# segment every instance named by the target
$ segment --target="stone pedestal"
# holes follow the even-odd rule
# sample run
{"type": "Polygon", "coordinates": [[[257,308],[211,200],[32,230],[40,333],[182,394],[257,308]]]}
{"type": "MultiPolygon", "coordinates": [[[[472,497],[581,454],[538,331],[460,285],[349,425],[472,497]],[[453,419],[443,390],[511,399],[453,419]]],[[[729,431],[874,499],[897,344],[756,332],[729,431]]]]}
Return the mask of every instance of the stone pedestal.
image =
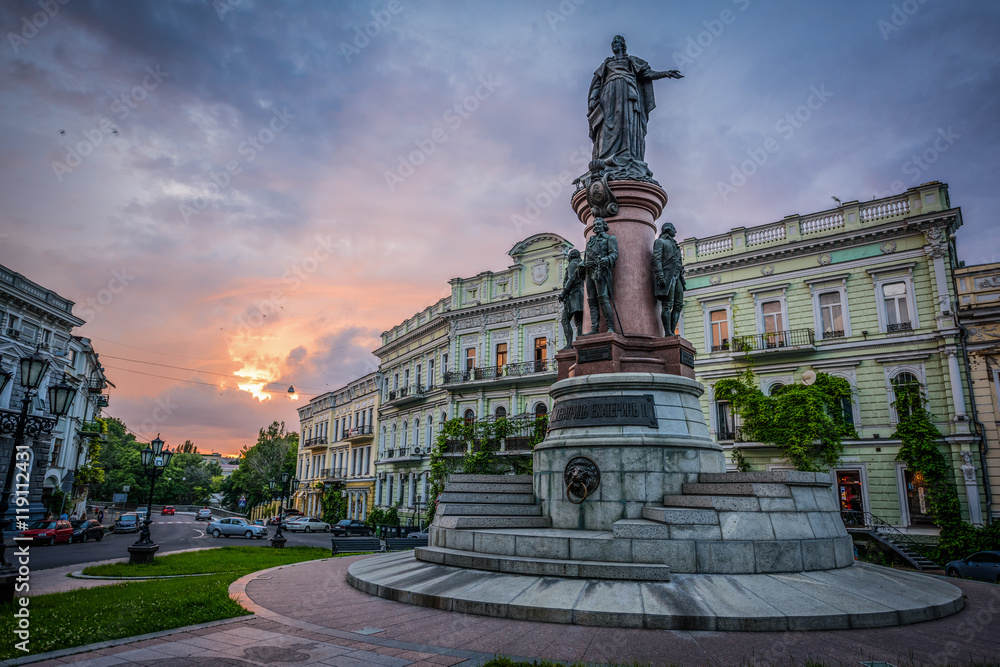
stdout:
{"type": "MultiPolygon", "coordinates": [[[[610,234],[616,237],[620,256],[613,270],[613,296],[623,334],[657,337],[664,335],[659,315],[659,305],[655,298],[651,264],[653,243],[658,233],[657,220],[667,202],[667,193],[656,184],[637,181],[611,181],[609,185],[619,204],[618,212],[614,216],[603,218],[608,224],[610,234]]],[[[574,194],[571,204],[579,219],[585,226],[585,239],[592,237],[594,216],[587,199],[586,190],[582,189],[574,194]]],[[[590,327],[589,305],[584,301],[584,327],[590,327]]],[[[602,319],[602,331],[607,328],[602,319]]]]}
{"type": "Polygon", "coordinates": [[[633,335],[624,336],[617,333],[601,333],[581,336],[574,341],[572,348],[560,351],[556,356],[558,368],[558,380],[594,374],[617,373],[652,373],[682,376],[691,379],[695,378],[694,367],[695,349],[687,340],[677,336],[661,337],[657,336],[633,335]]]}
{"type": "Polygon", "coordinates": [[[682,494],[683,483],[697,483],[699,473],[722,473],[725,469],[722,447],[712,440],[698,400],[704,389],[694,379],[658,373],[605,373],[559,380],[549,391],[554,401],[548,437],[534,448],[534,487],[544,515],[550,517],[552,528],[612,530],[614,522],[623,519],[641,519],[645,505],[662,505],[665,494],[682,494]],[[600,483],[582,504],[573,504],[566,492],[565,473],[568,462],[577,457],[589,458],[599,469],[600,483]]]}
{"type": "Polygon", "coordinates": [[[284,548],[285,544],[287,540],[284,536],[278,537],[277,536],[269,539],[273,548],[284,548]]]}
{"type": "Polygon", "coordinates": [[[155,554],[159,550],[159,545],[155,544],[140,544],[136,543],[128,547],[128,551],[130,555],[129,564],[148,564],[153,562],[155,554]]]}

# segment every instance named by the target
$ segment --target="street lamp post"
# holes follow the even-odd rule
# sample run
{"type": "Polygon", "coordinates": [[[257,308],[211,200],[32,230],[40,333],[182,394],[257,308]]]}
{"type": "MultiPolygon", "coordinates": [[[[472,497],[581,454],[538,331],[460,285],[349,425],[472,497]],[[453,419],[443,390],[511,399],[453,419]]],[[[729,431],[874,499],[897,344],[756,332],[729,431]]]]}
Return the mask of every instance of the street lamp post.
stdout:
{"type": "Polygon", "coordinates": [[[423,530],[422,523],[422,511],[421,513],[422,499],[421,494],[417,494],[415,500],[415,509],[417,514],[418,522],[418,530],[421,531],[423,530]]]}
{"type": "MultiPolygon", "coordinates": [[[[37,394],[41,383],[49,367],[49,362],[36,351],[29,356],[21,358],[19,384],[24,390],[20,412],[0,410],[0,434],[14,434],[14,441],[0,497],[0,604],[12,601],[14,593],[16,569],[6,558],[6,547],[3,534],[15,520],[6,517],[10,504],[9,500],[16,470],[20,469],[25,475],[30,475],[31,455],[30,445],[24,444],[25,434],[34,439],[43,434],[51,433],[59,418],[68,414],[75,395],[75,389],[63,382],[48,388],[49,409],[55,418],[29,415],[28,411],[32,400],[37,394]]],[[[0,394],[14,374],[0,371],[0,394]]],[[[18,502],[18,514],[27,513],[27,506],[18,502]]],[[[18,493],[18,497],[27,499],[27,494],[18,493]]]]}
{"type": "Polygon", "coordinates": [[[159,546],[152,541],[149,527],[152,522],[151,515],[153,494],[155,489],[156,480],[161,476],[169,464],[173,453],[163,448],[165,442],[158,436],[141,453],[141,457],[144,473],[150,480],[150,488],[146,515],[143,522],[143,526],[138,540],[128,548],[130,555],[130,564],[137,564],[152,563],[159,546]]]}
{"type": "Polygon", "coordinates": [[[280,481],[272,478],[269,482],[269,489],[272,494],[272,499],[276,494],[279,499],[279,503],[278,526],[274,537],[270,539],[273,548],[283,548],[287,539],[283,536],[281,522],[282,524],[283,504],[284,500],[289,497],[298,487],[300,483],[298,479],[292,478],[290,474],[283,471],[280,475],[280,481]]]}

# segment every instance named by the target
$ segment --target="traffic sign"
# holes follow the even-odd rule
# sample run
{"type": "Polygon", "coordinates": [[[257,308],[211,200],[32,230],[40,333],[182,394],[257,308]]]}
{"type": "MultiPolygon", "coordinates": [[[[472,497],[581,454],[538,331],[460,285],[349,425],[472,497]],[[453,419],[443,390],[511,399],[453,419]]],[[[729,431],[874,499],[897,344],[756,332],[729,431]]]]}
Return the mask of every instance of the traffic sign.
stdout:
{"type": "Polygon", "coordinates": [[[239,500],[238,503],[239,507],[242,508],[246,506],[246,499],[245,495],[242,495],[239,500]]]}

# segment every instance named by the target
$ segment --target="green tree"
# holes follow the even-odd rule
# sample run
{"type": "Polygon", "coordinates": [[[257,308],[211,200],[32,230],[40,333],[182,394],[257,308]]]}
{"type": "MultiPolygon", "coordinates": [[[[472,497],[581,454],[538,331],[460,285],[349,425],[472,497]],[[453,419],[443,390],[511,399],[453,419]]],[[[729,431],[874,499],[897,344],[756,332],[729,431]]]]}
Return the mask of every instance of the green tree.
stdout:
{"type": "Polygon", "coordinates": [[[189,440],[185,440],[183,444],[178,446],[175,451],[178,453],[191,453],[195,454],[199,452],[198,451],[197,447],[193,442],[189,440]]]}
{"type": "Polygon", "coordinates": [[[845,380],[820,372],[812,385],[798,384],[786,385],[768,397],[759,388],[752,370],[748,369],[739,376],[719,381],[715,386],[715,399],[729,401],[741,421],[741,433],[745,440],[769,444],[775,447],[799,470],[812,471],[825,470],[836,466],[843,451],[842,439],[858,437],[853,427],[844,417],[842,401],[851,397],[850,384],[845,380]]]}
{"type": "MultiPolygon", "coordinates": [[[[343,486],[339,484],[333,484],[326,487],[320,499],[321,511],[321,519],[327,523],[334,524],[346,517],[347,511],[347,503],[346,498],[342,497],[343,486]]],[[[324,487],[322,483],[317,482],[316,488],[324,487]]]]}
{"type": "Polygon", "coordinates": [[[223,504],[232,509],[238,508],[239,497],[246,495],[247,506],[252,507],[270,500],[269,480],[278,479],[283,471],[294,475],[297,455],[298,434],[294,431],[286,432],[284,423],[275,421],[267,427],[259,430],[257,442],[251,446],[246,446],[242,449],[240,467],[221,483],[220,491],[223,495],[223,504]]]}

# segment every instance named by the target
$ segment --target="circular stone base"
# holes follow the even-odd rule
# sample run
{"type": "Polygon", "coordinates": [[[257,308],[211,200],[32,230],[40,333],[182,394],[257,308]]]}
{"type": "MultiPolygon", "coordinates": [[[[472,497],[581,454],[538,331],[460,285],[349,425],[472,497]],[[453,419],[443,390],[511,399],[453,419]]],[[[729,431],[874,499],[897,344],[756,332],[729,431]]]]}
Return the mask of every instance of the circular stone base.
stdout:
{"type": "Polygon", "coordinates": [[[371,557],[354,563],[348,569],[348,583],[360,591],[395,601],[462,613],[524,620],[595,626],[714,631],[795,631],[868,628],[901,625],[945,617],[963,608],[962,591],[940,578],[859,563],[843,569],[789,574],[707,575],[674,575],[669,583],[595,580],[513,575],[436,565],[416,560],[410,551],[371,557]]]}

